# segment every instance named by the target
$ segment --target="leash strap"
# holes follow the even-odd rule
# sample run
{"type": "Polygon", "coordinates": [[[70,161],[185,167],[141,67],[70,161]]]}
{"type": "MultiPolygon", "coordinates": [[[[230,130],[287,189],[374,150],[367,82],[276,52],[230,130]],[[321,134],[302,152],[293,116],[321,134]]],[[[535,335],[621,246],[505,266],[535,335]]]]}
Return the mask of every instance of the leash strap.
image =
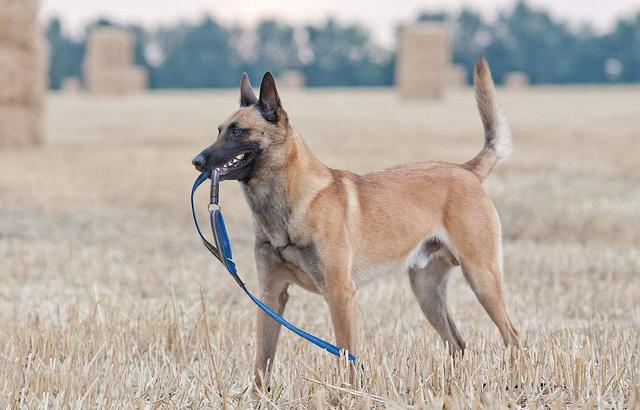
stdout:
{"type": "MultiPolygon", "coordinates": [[[[224,221],[219,203],[219,170],[214,170],[201,173],[195,181],[191,191],[191,210],[196,230],[204,245],[225,267],[235,281],[255,304],[270,317],[281,325],[320,348],[338,357],[341,357],[341,350],[336,346],[293,325],[251,293],[238,275],[224,221]],[[209,210],[211,226],[215,245],[209,242],[202,233],[196,215],[194,201],[195,193],[200,185],[211,177],[211,188],[209,210]]],[[[354,363],[357,357],[349,352],[348,359],[354,363]]]]}

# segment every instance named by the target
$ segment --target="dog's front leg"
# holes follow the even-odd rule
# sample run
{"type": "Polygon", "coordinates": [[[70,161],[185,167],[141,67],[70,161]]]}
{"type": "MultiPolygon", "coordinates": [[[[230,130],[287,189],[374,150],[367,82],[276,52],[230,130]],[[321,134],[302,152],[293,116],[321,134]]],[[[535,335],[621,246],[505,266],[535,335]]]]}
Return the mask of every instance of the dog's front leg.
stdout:
{"type": "Polygon", "coordinates": [[[344,350],[354,353],[356,348],[356,344],[355,335],[356,331],[355,304],[355,290],[352,284],[341,284],[334,289],[328,290],[326,298],[328,303],[333,327],[337,346],[344,350]]]}
{"type": "MultiPolygon", "coordinates": [[[[270,249],[260,249],[256,247],[256,266],[257,264],[261,300],[280,315],[283,314],[288,298],[287,288],[289,284],[286,280],[286,275],[281,275],[284,268],[278,259],[273,257],[270,249]]],[[[268,384],[268,379],[274,359],[281,326],[258,308],[256,319],[256,352],[254,370],[254,381],[257,388],[261,389],[268,384]]]]}
{"type": "MultiPolygon", "coordinates": [[[[355,289],[350,279],[347,283],[335,284],[327,294],[327,298],[337,346],[342,349],[355,354],[356,346],[356,328],[355,305],[355,289]]],[[[355,367],[350,362],[349,367],[349,382],[352,386],[355,385],[356,377],[355,367]]]]}
{"type": "MultiPolygon", "coordinates": [[[[356,348],[355,286],[351,278],[350,271],[348,266],[335,267],[327,272],[326,277],[325,298],[328,304],[337,346],[342,349],[355,354],[356,348]]],[[[355,368],[351,365],[349,375],[350,383],[353,384],[355,379],[355,368]]]]}

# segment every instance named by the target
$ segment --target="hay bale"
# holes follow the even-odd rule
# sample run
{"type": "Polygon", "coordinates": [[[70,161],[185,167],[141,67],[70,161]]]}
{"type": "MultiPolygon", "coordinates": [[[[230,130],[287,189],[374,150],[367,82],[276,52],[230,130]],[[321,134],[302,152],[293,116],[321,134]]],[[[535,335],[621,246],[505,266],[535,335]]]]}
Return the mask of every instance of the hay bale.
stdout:
{"type": "Polygon", "coordinates": [[[39,32],[37,35],[34,49],[36,69],[35,77],[35,81],[33,86],[35,91],[34,104],[40,108],[44,105],[44,99],[49,86],[49,72],[48,68],[49,56],[49,49],[47,40],[43,32],[39,32]]]}
{"type": "Polygon", "coordinates": [[[285,72],[279,76],[277,82],[279,87],[292,88],[297,89],[305,87],[305,78],[304,74],[300,71],[295,70],[291,70],[285,72]]]}
{"type": "Polygon", "coordinates": [[[91,66],[100,67],[125,67],[129,66],[133,63],[134,43],[134,38],[131,32],[121,29],[110,27],[101,27],[93,30],[90,34],[87,44],[87,53],[86,57],[91,66]]]}
{"type": "Polygon", "coordinates": [[[446,76],[449,65],[449,54],[447,33],[444,25],[439,23],[426,23],[403,28],[400,34],[399,48],[396,66],[396,86],[401,97],[412,99],[433,99],[442,97],[446,82],[446,76]]]}
{"type": "Polygon", "coordinates": [[[0,43],[0,104],[7,105],[11,104],[24,105],[29,105],[41,102],[42,96],[41,90],[39,86],[34,86],[34,82],[40,78],[40,73],[39,58],[33,50],[9,47],[7,47],[4,43],[0,43]]]}
{"type": "Polygon", "coordinates": [[[34,47],[34,39],[38,30],[37,16],[40,0],[0,0],[0,41],[4,46],[30,49],[34,47]]]}
{"type": "Polygon", "coordinates": [[[128,68],[128,72],[125,74],[129,92],[137,92],[145,90],[148,86],[148,75],[147,70],[142,67],[136,66],[132,66],[128,68]]]}
{"type": "Polygon", "coordinates": [[[526,88],[529,84],[529,77],[525,72],[515,71],[506,74],[504,81],[505,87],[513,89],[521,89],[526,88]]]}
{"type": "Polygon", "coordinates": [[[87,91],[93,94],[106,95],[123,95],[127,93],[126,82],[124,78],[123,70],[118,70],[114,69],[108,70],[101,70],[87,71],[85,68],[85,83],[87,91]]]}
{"type": "Polygon", "coordinates": [[[124,95],[141,91],[147,88],[147,72],[143,68],[134,66],[117,69],[93,71],[90,76],[86,78],[86,85],[88,90],[93,94],[108,95],[124,95]]]}
{"type": "Polygon", "coordinates": [[[95,29],[90,35],[87,45],[87,52],[84,64],[85,84],[88,91],[93,94],[112,95],[122,95],[147,89],[148,77],[144,68],[133,65],[134,49],[134,38],[131,32],[116,28],[108,27],[95,29]]]}
{"type": "Polygon", "coordinates": [[[47,68],[48,55],[44,38],[38,31],[37,19],[39,0],[0,0],[0,147],[32,145],[41,142],[43,135],[43,112],[44,100],[47,83],[47,68]]]}
{"type": "Polygon", "coordinates": [[[447,86],[451,88],[461,88],[467,86],[467,72],[465,67],[461,65],[452,65],[448,68],[446,78],[447,86]]]}
{"type": "Polygon", "coordinates": [[[27,146],[41,143],[43,136],[43,113],[41,109],[27,106],[11,105],[0,105],[0,147],[6,147],[27,146]]]}

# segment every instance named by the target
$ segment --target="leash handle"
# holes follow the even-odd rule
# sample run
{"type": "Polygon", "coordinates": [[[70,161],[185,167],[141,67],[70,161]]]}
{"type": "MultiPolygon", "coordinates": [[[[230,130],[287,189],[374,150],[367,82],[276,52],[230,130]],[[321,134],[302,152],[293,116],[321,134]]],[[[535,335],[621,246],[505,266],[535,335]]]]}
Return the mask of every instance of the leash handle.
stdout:
{"type": "Polygon", "coordinates": [[[222,257],[217,247],[210,243],[204,236],[202,232],[198,223],[195,210],[194,199],[195,193],[198,187],[211,176],[211,172],[202,172],[195,181],[191,193],[191,205],[192,215],[197,232],[202,241],[204,245],[216,258],[222,262],[222,257]]]}
{"type": "Polygon", "coordinates": [[[218,167],[211,171],[211,177],[210,200],[210,205],[219,205],[219,178],[220,176],[218,167]]]}
{"type": "MultiPolygon", "coordinates": [[[[238,274],[235,263],[232,257],[232,252],[222,213],[219,204],[219,171],[215,169],[211,171],[207,171],[200,174],[195,181],[191,193],[191,207],[193,219],[197,232],[206,248],[223,264],[236,282],[253,302],[266,314],[278,323],[309,342],[326,351],[340,358],[342,353],[339,347],[328,342],[293,325],[250,292],[238,274]],[[200,185],[211,177],[210,206],[209,204],[210,222],[215,245],[211,244],[203,235],[198,223],[195,211],[194,199],[195,193],[200,185]]],[[[355,355],[348,353],[348,361],[354,362],[358,359],[355,355]]]]}

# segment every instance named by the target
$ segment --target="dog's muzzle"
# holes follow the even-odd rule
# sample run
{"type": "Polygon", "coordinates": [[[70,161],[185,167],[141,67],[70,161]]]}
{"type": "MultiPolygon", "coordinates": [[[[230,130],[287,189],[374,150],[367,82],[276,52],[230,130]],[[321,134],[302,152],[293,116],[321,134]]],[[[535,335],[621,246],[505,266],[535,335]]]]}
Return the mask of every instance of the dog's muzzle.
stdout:
{"type": "Polygon", "coordinates": [[[193,158],[192,163],[198,169],[204,166],[206,162],[204,155],[200,154],[193,158]]]}

